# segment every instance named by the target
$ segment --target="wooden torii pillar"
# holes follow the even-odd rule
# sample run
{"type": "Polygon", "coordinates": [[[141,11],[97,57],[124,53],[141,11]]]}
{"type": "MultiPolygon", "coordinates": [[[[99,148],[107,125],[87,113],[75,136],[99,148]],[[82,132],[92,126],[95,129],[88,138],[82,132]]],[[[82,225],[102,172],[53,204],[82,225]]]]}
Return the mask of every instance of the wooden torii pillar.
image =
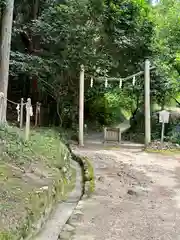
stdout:
{"type": "Polygon", "coordinates": [[[79,146],[83,147],[84,145],[84,74],[85,70],[84,69],[84,65],[81,65],[80,77],[79,88],[79,146]]]}

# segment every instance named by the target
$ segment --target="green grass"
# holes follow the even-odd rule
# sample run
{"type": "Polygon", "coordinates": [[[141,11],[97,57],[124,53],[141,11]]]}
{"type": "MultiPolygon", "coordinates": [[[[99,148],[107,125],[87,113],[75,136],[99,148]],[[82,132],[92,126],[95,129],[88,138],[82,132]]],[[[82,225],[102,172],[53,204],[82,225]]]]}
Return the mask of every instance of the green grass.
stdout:
{"type": "Polygon", "coordinates": [[[52,209],[59,200],[65,200],[68,192],[69,192],[73,189],[75,181],[75,170],[70,168],[70,161],[71,157],[69,152],[65,145],[60,140],[59,133],[53,130],[44,128],[37,131],[33,130],[31,133],[30,141],[24,142],[23,137],[23,133],[18,129],[14,127],[7,127],[5,128],[0,128],[0,209],[0,240],[16,240],[23,239],[29,235],[33,235],[36,229],[34,227],[40,218],[47,215],[47,209],[52,209]]]}

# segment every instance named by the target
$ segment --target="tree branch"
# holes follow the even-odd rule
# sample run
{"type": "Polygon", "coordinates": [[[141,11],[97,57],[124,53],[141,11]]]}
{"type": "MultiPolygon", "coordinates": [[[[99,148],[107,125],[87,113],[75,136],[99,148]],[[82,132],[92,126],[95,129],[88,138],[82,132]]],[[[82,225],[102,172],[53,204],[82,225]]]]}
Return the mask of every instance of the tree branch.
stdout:
{"type": "Polygon", "coordinates": [[[180,104],[180,103],[176,98],[172,97],[176,102],[179,106],[180,104]]]}

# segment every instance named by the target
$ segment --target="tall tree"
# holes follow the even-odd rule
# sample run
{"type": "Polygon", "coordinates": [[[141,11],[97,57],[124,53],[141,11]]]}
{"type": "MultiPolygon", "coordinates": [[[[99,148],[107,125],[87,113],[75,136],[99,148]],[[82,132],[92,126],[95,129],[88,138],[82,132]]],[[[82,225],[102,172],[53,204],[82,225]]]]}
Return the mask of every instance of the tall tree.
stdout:
{"type": "Polygon", "coordinates": [[[179,13],[180,9],[180,2],[175,0],[161,0],[159,4],[153,10],[154,16],[155,30],[153,39],[152,44],[152,48],[154,53],[153,58],[155,63],[156,63],[159,76],[156,83],[160,83],[159,93],[163,100],[166,95],[166,104],[168,100],[169,102],[171,97],[176,98],[177,95],[179,98],[179,92],[180,86],[179,82],[180,76],[180,47],[179,43],[180,33],[180,17],[179,13]]]}
{"type": "Polygon", "coordinates": [[[0,92],[3,92],[4,94],[4,104],[2,113],[0,117],[1,117],[0,121],[2,122],[0,123],[5,123],[6,119],[7,99],[8,82],[9,74],[9,64],[10,56],[11,40],[12,30],[13,14],[14,4],[14,0],[6,0],[5,5],[3,11],[2,21],[1,38],[2,38],[1,43],[1,53],[0,72],[0,92]]]}

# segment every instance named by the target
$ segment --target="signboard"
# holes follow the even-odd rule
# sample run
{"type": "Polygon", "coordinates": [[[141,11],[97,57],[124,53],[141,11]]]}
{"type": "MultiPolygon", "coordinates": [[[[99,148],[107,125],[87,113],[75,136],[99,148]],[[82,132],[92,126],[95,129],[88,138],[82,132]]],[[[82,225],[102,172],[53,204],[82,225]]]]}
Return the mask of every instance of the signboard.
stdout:
{"type": "Polygon", "coordinates": [[[168,111],[164,110],[163,110],[159,112],[159,122],[162,123],[169,123],[169,119],[170,113],[168,111]]]}
{"type": "Polygon", "coordinates": [[[169,123],[169,119],[170,113],[168,111],[164,110],[163,110],[159,112],[159,122],[162,123],[161,138],[161,143],[163,143],[164,139],[165,124],[165,123],[169,123]]]}

